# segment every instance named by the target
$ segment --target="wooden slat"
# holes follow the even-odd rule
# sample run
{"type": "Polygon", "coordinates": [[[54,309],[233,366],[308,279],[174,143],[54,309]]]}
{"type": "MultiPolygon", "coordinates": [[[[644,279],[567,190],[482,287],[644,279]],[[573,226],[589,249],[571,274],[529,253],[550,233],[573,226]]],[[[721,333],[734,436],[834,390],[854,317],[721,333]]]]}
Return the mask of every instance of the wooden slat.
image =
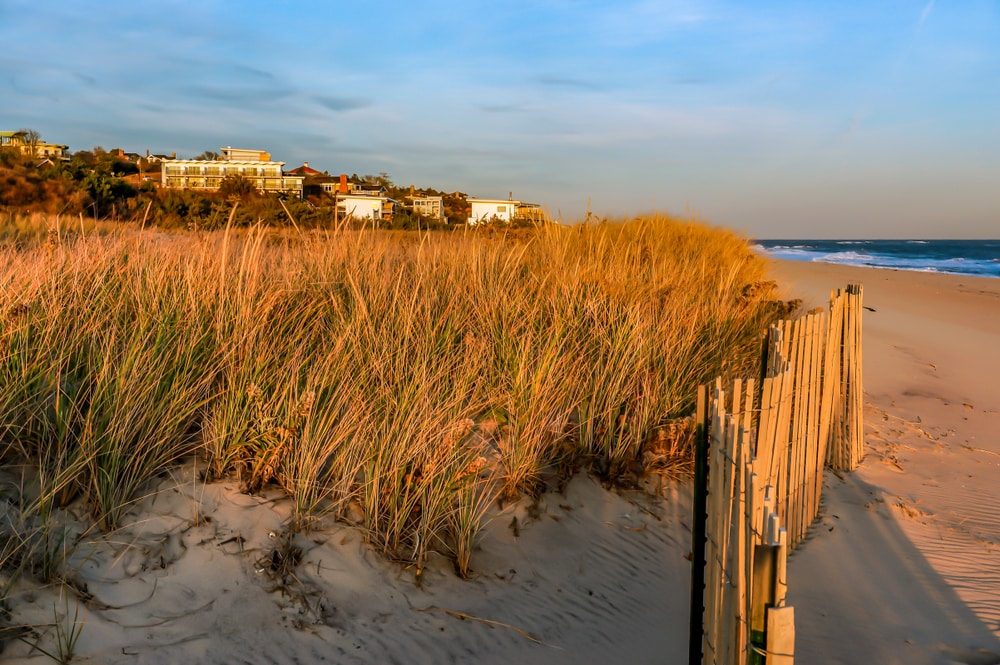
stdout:
{"type": "Polygon", "coordinates": [[[778,608],[769,608],[767,614],[767,652],[766,661],[767,665],[793,665],[794,661],[795,628],[794,621],[794,607],[787,606],[778,608]]]}

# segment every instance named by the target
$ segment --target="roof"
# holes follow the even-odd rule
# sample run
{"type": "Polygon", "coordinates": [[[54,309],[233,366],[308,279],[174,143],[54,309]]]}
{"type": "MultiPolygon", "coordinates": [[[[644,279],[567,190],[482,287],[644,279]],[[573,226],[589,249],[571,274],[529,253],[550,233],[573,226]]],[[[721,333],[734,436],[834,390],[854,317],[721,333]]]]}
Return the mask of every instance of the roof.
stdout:
{"type": "Polygon", "coordinates": [[[467,203],[483,203],[492,204],[509,203],[517,205],[521,205],[521,202],[517,200],[503,199],[492,199],[476,198],[471,197],[467,198],[467,203]]]}
{"type": "Polygon", "coordinates": [[[303,164],[303,165],[290,170],[286,173],[293,174],[311,176],[321,175],[325,175],[324,173],[318,170],[311,168],[307,164],[303,164]]]}

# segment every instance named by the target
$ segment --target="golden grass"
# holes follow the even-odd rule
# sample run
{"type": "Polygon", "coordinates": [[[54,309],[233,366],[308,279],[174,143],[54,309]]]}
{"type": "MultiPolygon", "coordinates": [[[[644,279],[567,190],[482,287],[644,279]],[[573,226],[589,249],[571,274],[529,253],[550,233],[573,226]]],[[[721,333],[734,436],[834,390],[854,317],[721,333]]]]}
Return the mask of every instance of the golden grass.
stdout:
{"type": "MultiPolygon", "coordinates": [[[[148,481],[187,454],[204,454],[213,477],[237,476],[247,492],[277,483],[294,501],[294,529],[306,529],[322,514],[357,524],[379,550],[420,570],[431,551],[448,553],[465,576],[483,519],[491,504],[538,491],[584,465],[612,481],[631,478],[651,455],[663,464],[664,431],[692,409],[695,385],[720,375],[745,374],[756,361],[759,332],[785,312],[770,299],[761,262],[740,238],[726,231],[658,215],[612,224],[551,227],[513,235],[485,232],[406,234],[347,230],[289,235],[266,230],[177,235],[131,232],[99,237],[51,233],[37,246],[0,249],[0,459],[21,471],[19,523],[52,532],[53,514],[72,502],[84,502],[96,525],[113,530],[148,487],[148,481]]],[[[10,526],[2,544],[9,563],[59,559],[10,526]]]]}

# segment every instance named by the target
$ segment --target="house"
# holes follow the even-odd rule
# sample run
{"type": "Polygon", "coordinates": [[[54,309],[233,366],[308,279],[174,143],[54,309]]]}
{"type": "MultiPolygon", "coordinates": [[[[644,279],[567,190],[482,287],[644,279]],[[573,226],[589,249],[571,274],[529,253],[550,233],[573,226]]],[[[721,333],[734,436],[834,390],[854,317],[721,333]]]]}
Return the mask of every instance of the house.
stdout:
{"type": "Polygon", "coordinates": [[[371,220],[375,221],[383,219],[384,209],[386,202],[386,197],[361,194],[344,194],[338,193],[336,198],[337,202],[338,216],[345,218],[353,218],[357,220],[371,220]]]}
{"type": "Polygon", "coordinates": [[[54,144],[41,141],[37,137],[33,138],[23,131],[1,131],[0,136],[0,149],[7,148],[18,149],[22,154],[38,158],[69,159],[68,145],[54,144]]]}
{"type": "Polygon", "coordinates": [[[490,222],[510,223],[516,220],[536,222],[544,222],[549,221],[548,216],[539,204],[518,201],[511,198],[507,200],[470,198],[467,200],[472,209],[467,222],[471,225],[490,222]]]}
{"type": "Polygon", "coordinates": [[[167,159],[161,161],[161,174],[163,186],[170,188],[216,190],[220,187],[223,178],[230,176],[240,176],[251,180],[261,192],[287,192],[302,196],[304,176],[284,173],[282,168],[286,162],[272,161],[269,153],[260,150],[238,149],[227,147],[221,149],[221,158],[214,161],[199,160],[167,159]]]}
{"type": "Polygon", "coordinates": [[[541,205],[533,203],[521,202],[516,207],[515,214],[515,218],[538,223],[551,221],[547,212],[543,209],[541,205]]]}
{"type": "Polygon", "coordinates": [[[150,152],[147,148],[145,158],[150,164],[156,163],[160,163],[164,161],[176,159],[176,152],[169,154],[171,155],[150,153],[150,152]]]}
{"type": "Polygon", "coordinates": [[[412,195],[406,197],[410,202],[410,208],[415,213],[431,219],[444,220],[443,196],[418,196],[412,195]]]}
{"type": "Polygon", "coordinates": [[[510,223],[516,217],[516,209],[520,202],[510,199],[506,200],[494,199],[482,199],[469,197],[467,201],[471,208],[468,224],[473,225],[492,222],[510,223]]]}
{"type": "Polygon", "coordinates": [[[326,195],[330,196],[346,194],[361,194],[362,190],[360,185],[350,181],[349,177],[345,174],[333,176],[309,167],[308,162],[304,162],[302,166],[289,170],[286,175],[303,176],[303,197],[326,195]]]}
{"type": "Polygon", "coordinates": [[[306,177],[328,175],[316,169],[309,167],[309,162],[305,162],[300,166],[285,172],[291,175],[300,175],[306,177]]]}

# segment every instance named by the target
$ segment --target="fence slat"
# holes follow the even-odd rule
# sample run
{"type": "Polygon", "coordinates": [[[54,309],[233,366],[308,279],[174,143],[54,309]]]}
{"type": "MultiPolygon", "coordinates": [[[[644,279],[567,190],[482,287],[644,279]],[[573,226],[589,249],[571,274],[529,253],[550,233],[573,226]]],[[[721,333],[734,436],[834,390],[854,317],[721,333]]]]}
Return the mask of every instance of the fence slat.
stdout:
{"type": "Polygon", "coordinates": [[[855,468],[864,454],[861,343],[862,287],[850,284],[846,290],[832,292],[829,310],[771,326],[765,341],[760,382],[737,379],[726,386],[717,378],[711,391],[700,389],[708,403],[699,413],[707,413],[707,498],[704,502],[704,580],[700,662],[704,665],[743,665],[760,662],[790,664],[794,655],[794,612],[787,604],[787,553],[803,540],[819,512],[824,464],[843,469],[855,468]],[[755,560],[765,552],[771,563],[755,560]],[[766,568],[769,572],[766,580],[758,578],[766,568]]]}

